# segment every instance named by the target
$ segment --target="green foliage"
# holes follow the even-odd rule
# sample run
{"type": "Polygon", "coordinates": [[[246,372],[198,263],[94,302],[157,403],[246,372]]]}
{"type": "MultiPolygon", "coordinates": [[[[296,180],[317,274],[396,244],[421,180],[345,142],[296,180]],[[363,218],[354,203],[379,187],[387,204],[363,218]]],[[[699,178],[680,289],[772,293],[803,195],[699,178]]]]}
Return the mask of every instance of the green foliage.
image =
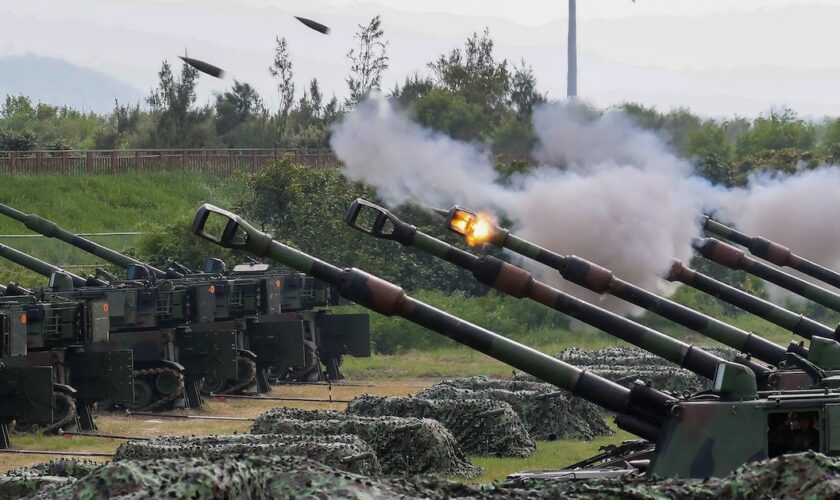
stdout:
{"type": "MultiPolygon", "coordinates": [[[[432,256],[393,243],[372,239],[344,224],[344,217],[351,202],[359,196],[376,201],[374,190],[361,184],[349,182],[336,169],[315,169],[293,164],[292,157],[288,156],[247,179],[245,193],[235,205],[235,209],[265,230],[269,230],[278,238],[296,248],[338,265],[357,267],[397,283],[409,290],[427,288],[448,291],[463,290],[473,294],[484,290],[467,272],[457,270],[432,256]]],[[[446,232],[439,216],[414,206],[403,206],[394,210],[400,217],[432,235],[457,242],[457,237],[446,232]]]]}
{"type": "MultiPolygon", "coordinates": [[[[447,293],[435,290],[419,290],[413,296],[438,308],[490,329],[504,336],[529,343],[540,338],[539,344],[569,338],[576,335],[568,331],[569,320],[564,316],[533,301],[521,300],[492,292],[480,297],[471,297],[461,292],[447,293]]],[[[426,350],[451,346],[455,343],[447,338],[401,319],[371,314],[371,335],[375,350],[380,353],[391,354],[415,349],[426,350]]],[[[580,335],[591,335],[587,332],[580,335]]]]}
{"type": "Polygon", "coordinates": [[[651,108],[635,103],[625,103],[619,107],[634,119],[640,127],[656,132],[671,146],[678,152],[685,154],[690,136],[701,126],[700,118],[684,108],[674,109],[664,114],[657,112],[655,108],[651,108]]]}
{"type": "Polygon", "coordinates": [[[715,184],[732,185],[731,163],[734,157],[734,148],[731,142],[727,139],[725,127],[715,122],[709,121],[688,134],[686,138],[685,154],[696,162],[698,169],[698,173],[715,184]]]}
{"type": "Polygon", "coordinates": [[[487,133],[490,125],[486,120],[479,104],[469,102],[464,96],[443,89],[435,88],[414,103],[414,111],[418,122],[425,126],[442,132],[457,140],[468,141],[480,139],[487,133]]]}
{"type": "Polygon", "coordinates": [[[754,121],[751,129],[740,136],[736,142],[736,157],[742,160],[765,152],[789,149],[799,152],[813,148],[817,139],[816,129],[814,125],[801,119],[791,110],[785,110],[781,112],[772,111],[768,116],[759,117],[754,121]]]}
{"type": "Polygon", "coordinates": [[[37,138],[31,131],[17,132],[6,130],[0,130],[0,151],[30,151],[36,149],[37,145],[37,138]]]}
{"type": "Polygon", "coordinates": [[[537,140],[533,125],[530,121],[523,121],[513,116],[509,116],[493,131],[492,142],[493,150],[498,152],[503,151],[531,151],[536,144],[537,140]]]}
{"type": "Polygon", "coordinates": [[[205,259],[209,257],[216,257],[231,265],[240,259],[235,258],[234,253],[193,235],[190,229],[192,217],[187,215],[178,216],[173,222],[164,225],[154,224],[148,224],[143,227],[145,233],[138,241],[136,249],[137,255],[142,256],[142,260],[157,266],[165,266],[173,261],[194,269],[200,268],[205,259]]]}

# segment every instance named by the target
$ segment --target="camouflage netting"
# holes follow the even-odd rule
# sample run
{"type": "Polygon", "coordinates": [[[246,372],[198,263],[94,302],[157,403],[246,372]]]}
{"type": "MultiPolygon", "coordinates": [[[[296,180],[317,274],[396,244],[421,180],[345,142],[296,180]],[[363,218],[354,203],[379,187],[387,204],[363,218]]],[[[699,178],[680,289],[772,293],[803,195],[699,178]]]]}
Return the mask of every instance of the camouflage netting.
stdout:
{"type": "Polygon", "coordinates": [[[443,380],[440,384],[444,384],[464,389],[476,391],[491,389],[500,389],[510,391],[556,392],[558,388],[551,384],[534,380],[514,379],[491,378],[484,376],[469,376],[443,380]]]}
{"type": "Polygon", "coordinates": [[[74,482],[77,479],[86,476],[101,464],[95,462],[66,459],[61,458],[41,463],[33,466],[16,469],[0,475],[0,499],[9,498],[17,498],[34,493],[49,485],[62,485],[74,482]]]}
{"type": "Polygon", "coordinates": [[[291,498],[387,498],[429,496],[430,492],[424,491],[408,481],[378,480],[355,474],[335,470],[323,464],[300,457],[274,457],[246,455],[214,460],[195,458],[150,460],[141,461],[129,460],[114,462],[101,466],[85,477],[71,483],[46,485],[28,497],[32,499],[49,498],[65,499],[84,498],[154,499],[159,498],[247,498],[258,499],[291,498]]]}
{"type": "Polygon", "coordinates": [[[227,456],[245,454],[275,456],[284,455],[305,457],[325,464],[337,469],[366,475],[380,475],[381,471],[378,460],[373,450],[356,435],[311,436],[266,434],[260,435],[246,434],[240,435],[188,437],[181,436],[161,437],[148,441],[129,441],[123,444],[117,449],[114,460],[137,460],[161,458],[185,458],[190,457],[216,459],[227,456]]]}
{"type": "MultiPolygon", "coordinates": [[[[586,350],[578,348],[567,348],[555,357],[580,368],[584,368],[623,385],[628,386],[638,379],[658,389],[672,392],[678,394],[708,390],[711,388],[712,382],[644,350],[637,348],[610,347],[598,350],[586,350]]],[[[736,353],[734,350],[724,347],[704,347],[704,349],[729,360],[733,359],[736,353]]],[[[515,380],[533,381],[536,379],[528,374],[516,373],[515,380]]]]}
{"type": "Polygon", "coordinates": [[[289,434],[322,435],[355,434],[373,448],[379,460],[383,473],[393,475],[436,474],[448,476],[474,477],[480,473],[480,469],[470,464],[453,435],[441,424],[435,420],[397,417],[363,417],[339,412],[277,408],[258,416],[250,431],[255,434],[289,434]]]}
{"type": "MultiPolygon", "coordinates": [[[[427,388],[418,393],[417,397],[437,399],[483,399],[507,402],[520,417],[527,427],[528,434],[535,440],[576,439],[591,439],[598,436],[608,436],[614,433],[605,421],[599,408],[584,400],[560,392],[553,386],[546,384],[552,391],[535,391],[494,389],[472,390],[450,385],[448,380],[427,388]]],[[[527,384],[538,385],[530,382],[527,384]]]]}
{"type": "Polygon", "coordinates": [[[387,416],[430,418],[442,423],[456,438],[463,452],[469,455],[516,457],[528,457],[534,452],[535,446],[525,426],[519,416],[508,403],[498,400],[480,399],[428,399],[417,397],[391,397],[363,396],[353,399],[347,408],[346,413],[370,417],[387,416]]]}
{"type": "Polygon", "coordinates": [[[756,498],[837,498],[840,494],[840,459],[811,452],[807,452],[743,466],[724,478],[705,480],[673,480],[656,481],[641,477],[559,482],[535,480],[520,480],[482,485],[469,485],[429,478],[376,479],[336,470],[322,464],[300,457],[234,456],[217,460],[195,458],[113,462],[98,467],[82,479],[65,478],[63,483],[46,483],[25,498],[109,498],[137,499],[171,497],[184,498],[371,498],[496,499],[519,498],[537,499],[562,498],[585,499],[691,499],[714,500],[721,498],[749,499],[756,498]]]}

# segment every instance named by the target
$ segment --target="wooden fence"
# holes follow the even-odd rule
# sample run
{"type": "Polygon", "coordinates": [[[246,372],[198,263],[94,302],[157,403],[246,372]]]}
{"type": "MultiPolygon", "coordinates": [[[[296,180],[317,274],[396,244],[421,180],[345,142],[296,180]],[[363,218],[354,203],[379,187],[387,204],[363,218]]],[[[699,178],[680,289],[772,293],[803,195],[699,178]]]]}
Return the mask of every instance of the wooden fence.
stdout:
{"type": "Polygon", "coordinates": [[[268,165],[284,155],[292,155],[296,163],[318,168],[339,166],[339,162],[330,149],[311,150],[257,149],[199,149],[195,150],[77,150],[55,151],[0,151],[0,173],[21,174],[61,173],[68,174],[115,174],[141,172],[182,171],[197,171],[219,175],[230,175],[237,171],[256,171],[268,165]]]}
{"type": "MultiPolygon", "coordinates": [[[[0,174],[39,174],[52,173],[101,175],[142,172],[189,171],[208,173],[215,175],[230,175],[238,171],[254,172],[270,164],[284,155],[291,155],[296,163],[316,168],[337,167],[342,165],[330,149],[172,149],[166,150],[75,150],[53,151],[0,151],[0,174]]],[[[528,151],[507,151],[495,154],[495,161],[507,164],[513,161],[523,161],[529,164],[533,161],[528,151]]]]}

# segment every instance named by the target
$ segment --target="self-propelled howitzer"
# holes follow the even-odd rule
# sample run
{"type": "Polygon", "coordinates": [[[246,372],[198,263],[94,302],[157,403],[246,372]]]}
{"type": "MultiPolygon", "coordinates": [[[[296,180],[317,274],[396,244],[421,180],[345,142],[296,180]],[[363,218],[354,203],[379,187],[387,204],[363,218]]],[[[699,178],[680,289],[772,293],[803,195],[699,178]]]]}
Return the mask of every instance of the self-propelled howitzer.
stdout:
{"type": "Polygon", "coordinates": [[[32,230],[49,237],[54,237],[125,269],[127,280],[168,279],[176,285],[191,288],[212,288],[212,316],[198,321],[203,329],[212,329],[214,325],[230,324],[235,327],[239,352],[239,375],[234,379],[206,376],[203,388],[206,392],[223,393],[236,392],[251,384],[243,382],[252,371],[258,392],[271,391],[266,375],[270,373],[278,379],[307,380],[324,377],[321,361],[326,367],[326,375],[333,380],[343,378],[339,368],[344,355],[370,356],[370,336],[367,314],[333,314],[329,311],[313,311],[309,309],[329,305],[329,291],[322,287],[318,291],[312,285],[312,280],[268,270],[245,272],[236,270],[247,266],[237,266],[232,273],[227,272],[224,263],[218,259],[208,259],[205,272],[196,272],[174,262],[165,271],[97,243],[90,241],[60,227],[54,222],[33,214],[26,214],[0,203],[0,212],[23,223],[32,230]]]}
{"type": "Polygon", "coordinates": [[[804,258],[792,252],[789,248],[760,236],[750,236],[733,228],[719,222],[707,216],[704,223],[704,229],[710,232],[747,248],[751,254],[781,267],[789,267],[837,288],[840,288],[840,273],[804,258]]]}
{"type": "Polygon", "coordinates": [[[674,260],[666,278],[670,281],[678,281],[717,298],[752,314],[760,317],[795,334],[812,341],[822,338],[840,341],[840,334],[837,329],[833,329],[801,314],[796,313],[715,279],[696,270],[688,267],[680,261],[674,260]]]}
{"type": "Polygon", "coordinates": [[[203,315],[213,295],[209,287],[188,290],[174,286],[166,279],[152,286],[147,283],[127,282],[112,287],[96,279],[84,281],[94,286],[74,286],[82,279],[23,253],[7,247],[5,255],[15,255],[15,263],[49,277],[49,286],[37,292],[47,300],[105,300],[110,326],[109,344],[115,349],[132,349],[135,372],[134,393],[136,397],[131,409],[154,409],[180,402],[182,393],[186,396],[186,404],[196,408],[202,404],[198,383],[205,377],[236,378],[238,363],[235,346],[235,333],[231,325],[222,325],[204,330],[202,324],[191,324],[193,317],[203,315]]]}
{"type": "MultiPolygon", "coordinates": [[[[500,227],[490,218],[456,205],[447,214],[447,227],[453,231],[464,236],[474,243],[487,243],[502,247],[535,260],[558,271],[563,278],[569,281],[599,294],[610,294],[693,330],[739,351],[776,366],[790,365],[801,362],[793,354],[812,361],[825,362],[824,357],[818,356],[811,359],[810,352],[798,343],[791,342],[787,349],[750,332],[745,331],[636,286],[615,276],[612,271],[574,255],[561,255],[515,235],[508,230],[500,227]]],[[[788,372],[776,374],[776,388],[797,388],[800,383],[810,384],[803,372],[788,372]]],[[[837,369],[838,362],[831,362],[825,366],[818,364],[820,368],[837,369]]],[[[840,346],[829,340],[833,344],[835,356],[840,360],[840,346]]],[[[825,353],[829,346],[820,345],[820,353],[825,353]]]]}
{"type": "Polygon", "coordinates": [[[693,241],[692,245],[700,254],[707,259],[734,270],[741,270],[772,283],[835,311],[840,312],[840,295],[768,265],[750,257],[742,250],[714,238],[698,238],[693,241]]]}
{"type": "MultiPolygon", "coordinates": [[[[412,246],[468,270],[482,283],[517,298],[527,298],[575,318],[620,339],[637,346],[710,380],[714,379],[716,367],[725,360],[709,352],[673,338],[633,321],[572,296],[535,279],[530,272],[492,256],[476,256],[424,233],[413,226],[406,223],[384,208],[362,199],[357,199],[351,204],[345,221],[352,227],[374,237],[395,241],[407,246],[412,246]]],[[[745,360],[746,364],[755,372],[762,386],[768,381],[771,370],[761,365],[745,360]]]]}
{"type": "Polygon", "coordinates": [[[430,306],[409,296],[398,286],[354,268],[342,269],[292,248],[255,229],[237,215],[207,204],[197,211],[193,224],[193,233],[225,247],[247,251],[261,257],[267,257],[336,286],[343,297],[387,316],[397,315],[477,350],[619,414],[619,424],[632,432],[655,440],[655,449],[646,472],[659,477],[719,477],[748,462],[809,449],[832,455],[840,454],[840,443],[833,429],[840,424],[840,395],[822,390],[757,394],[754,375],[745,366],[727,362],[719,364],[713,391],[685,399],[676,399],[640,384],[629,389],[558,360],[430,306]]]}

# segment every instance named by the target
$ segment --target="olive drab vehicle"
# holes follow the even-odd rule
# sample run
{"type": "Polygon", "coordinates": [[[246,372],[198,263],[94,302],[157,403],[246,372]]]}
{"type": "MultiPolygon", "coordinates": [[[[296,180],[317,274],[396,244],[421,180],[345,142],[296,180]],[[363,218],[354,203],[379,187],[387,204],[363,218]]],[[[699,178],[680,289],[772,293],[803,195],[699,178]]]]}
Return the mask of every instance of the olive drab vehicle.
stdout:
{"type": "Polygon", "coordinates": [[[198,317],[192,327],[209,329],[227,322],[236,330],[240,364],[238,377],[205,377],[204,387],[207,392],[228,393],[244,389],[255,377],[258,393],[271,390],[265,375],[270,374],[275,380],[313,380],[326,378],[321,363],[326,367],[326,376],[333,380],[343,378],[340,371],[342,355],[370,356],[369,319],[365,314],[334,314],[313,308],[330,306],[331,302],[329,289],[312,278],[295,273],[272,270],[262,264],[238,265],[230,272],[220,259],[208,258],[199,272],[173,262],[164,271],[62,229],[56,224],[33,214],[25,214],[0,203],[0,212],[23,223],[31,230],[63,241],[125,269],[127,280],[169,280],[180,287],[212,288],[214,308],[211,317],[198,317]]]}
{"type": "Polygon", "coordinates": [[[18,421],[50,424],[54,421],[53,414],[55,391],[52,368],[43,366],[13,367],[7,366],[4,362],[7,357],[4,352],[3,360],[0,360],[0,449],[5,449],[11,446],[9,428],[18,421]]]}
{"type": "Polygon", "coordinates": [[[35,429],[50,431],[65,427],[78,425],[82,430],[96,430],[91,409],[95,406],[130,405],[134,400],[134,383],[132,365],[133,355],[130,350],[113,348],[110,342],[107,303],[102,300],[76,300],[42,301],[31,295],[0,297],[0,311],[4,341],[0,362],[8,367],[48,367],[58,388],[55,392],[55,421],[32,421],[20,418],[15,422],[18,430],[35,429]]]}
{"type": "MultiPolygon", "coordinates": [[[[833,455],[840,453],[840,394],[824,390],[758,391],[755,376],[745,365],[723,361],[716,366],[713,391],[689,397],[678,397],[655,390],[637,382],[629,389],[546,355],[430,306],[409,296],[398,286],[354,268],[342,269],[287,246],[254,228],[235,214],[207,204],[197,210],[193,225],[194,233],[221,246],[250,252],[259,257],[267,257],[335,286],[345,298],[387,316],[397,315],[450,338],[614,412],[618,426],[649,441],[649,445],[637,443],[631,457],[623,457],[619,466],[605,474],[643,472],[660,477],[685,477],[704,478],[721,476],[746,463],[786,453],[810,449],[833,455]]],[[[610,463],[609,458],[602,458],[595,463],[610,463]]],[[[565,474],[578,475],[582,472],[569,470],[565,474]]]]}
{"type": "Polygon", "coordinates": [[[648,291],[618,278],[609,270],[574,255],[566,256],[558,254],[519,237],[500,227],[490,220],[462,207],[455,206],[447,214],[447,228],[479,243],[485,243],[502,247],[541,263],[558,271],[563,278],[569,281],[599,294],[610,294],[690,329],[750,356],[784,369],[774,374],[771,381],[773,387],[783,389],[807,388],[816,386],[837,387],[834,376],[839,374],[836,370],[840,369],[840,344],[831,338],[820,337],[812,342],[810,350],[795,342],[784,348],[753,333],[745,331],[648,291]],[[475,234],[480,227],[481,236],[475,234]],[[791,369],[804,367],[804,371],[791,369]],[[824,373],[824,369],[836,371],[824,373]]]}
{"type": "Polygon", "coordinates": [[[235,332],[221,328],[211,331],[193,331],[189,320],[196,315],[212,315],[212,291],[209,287],[187,290],[164,280],[153,285],[131,281],[110,284],[97,278],[84,278],[6,246],[0,246],[0,255],[35,272],[50,277],[48,287],[32,292],[10,284],[4,296],[33,294],[43,301],[100,300],[107,304],[109,327],[109,343],[111,350],[126,349],[133,351],[134,381],[134,402],[125,406],[131,409],[155,410],[175,404],[197,407],[202,403],[199,388],[200,381],[206,376],[235,377],[237,372],[235,341],[235,332]]]}

